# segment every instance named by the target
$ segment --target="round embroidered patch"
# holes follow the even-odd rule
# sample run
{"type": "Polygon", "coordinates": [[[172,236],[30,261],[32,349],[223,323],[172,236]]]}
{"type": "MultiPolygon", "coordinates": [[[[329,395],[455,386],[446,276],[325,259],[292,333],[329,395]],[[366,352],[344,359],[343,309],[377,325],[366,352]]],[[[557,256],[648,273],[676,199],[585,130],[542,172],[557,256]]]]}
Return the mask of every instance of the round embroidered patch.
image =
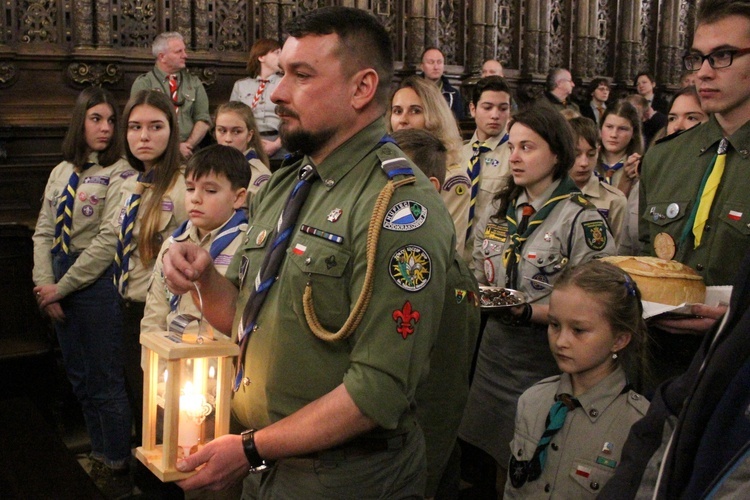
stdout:
{"type": "Polygon", "coordinates": [[[389,268],[389,272],[396,285],[403,289],[411,292],[415,292],[420,290],[426,286],[430,279],[431,267],[431,260],[427,252],[421,247],[414,245],[407,245],[397,250],[390,259],[389,268]]]}
{"type": "Polygon", "coordinates": [[[410,231],[418,228],[426,222],[427,214],[427,209],[417,202],[410,200],[406,200],[395,204],[390,208],[385,216],[383,223],[383,228],[394,231],[410,231]]]}

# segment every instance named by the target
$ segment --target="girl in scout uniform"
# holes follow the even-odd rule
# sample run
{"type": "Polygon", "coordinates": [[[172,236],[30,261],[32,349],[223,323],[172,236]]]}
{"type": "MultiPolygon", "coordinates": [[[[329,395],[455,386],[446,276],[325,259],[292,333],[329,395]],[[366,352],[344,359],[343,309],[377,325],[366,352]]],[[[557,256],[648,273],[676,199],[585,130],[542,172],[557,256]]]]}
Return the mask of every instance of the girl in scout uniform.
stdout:
{"type": "Polygon", "coordinates": [[[511,176],[507,185],[480,218],[476,229],[474,250],[475,274],[480,284],[521,290],[528,300],[524,305],[513,309],[512,314],[490,315],[480,345],[473,382],[459,434],[462,439],[490,454],[498,465],[497,486],[502,489],[505,482],[505,468],[509,458],[508,445],[513,435],[513,424],[518,396],[536,382],[559,372],[547,344],[547,307],[552,284],[565,267],[614,253],[614,240],[602,215],[581,195],[567,174],[576,158],[571,128],[560,113],[545,106],[537,106],[516,115],[510,122],[509,135],[511,176]]]}
{"type": "Polygon", "coordinates": [[[621,363],[624,359],[637,367],[645,357],[646,326],[643,319],[639,290],[627,273],[609,263],[590,261],[579,266],[566,268],[556,282],[549,304],[549,346],[562,374],[543,380],[524,392],[519,401],[504,498],[576,498],[595,497],[615,471],[631,426],[645,415],[649,405],[646,399],[632,391],[621,363]]]}
{"type": "Polygon", "coordinates": [[[247,202],[248,206],[261,186],[267,182],[271,175],[269,160],[263,149],[261,139],[252,110],[249,106],[241,102],[231,101],[217,107],[214,123],[215,127],[214,131],[217,143],[233,147],[243,153],[248,162],[251,174],[251,182],[247,189],[248,191],[247,202]]]}
{"type": "Polygon", "coordinates": [[[148,286],[161,244],[187,217],[183,200],[185,196],[185,180],[180,166],[179,133],[173,104],[163,93],[145,90],[135,94],[127,103],[124,112],[125,133],[124,138],[126,156],[130,164],[137,172],[126,180],[121,191],[120,211],[115,219],[115,225],[119,234],[115,259],[115,283],[122,299],[126,354],[126,376],[131,397],[138,442],[140,442],[143,376],[140,366],[141,350],[139,340],[141,320],[143,316],[148,286]]]}
{"type": "Polygon", "coordinates": [[[453,113],[438,88],[431,82],[418,76],[410,76],[403,80],[391,99],[391,105],[386,114],[386,127],[389,132],[411,128],[424,129],[434,134],[447,149],[447,160],[446,177],[440,192],[442,198],[449,210],[458,237],[456,247],[459,254],[464,255],[465,237],[468,224],[471,185],[466,166],[460,164],[460,154],[462,143],[461,135],[453,113]]]}
{"type": "Polygon", "coordinates": [[[627,198],[627,210],[618,237],[618,254],[623,255],[638,255],[640,246],[638,239],[638,189],[640,162],[644,149],[641,122],[636,108],[627,101],[619,101],[605,111],[603,120],[600,128],[602,145],[596,173],[605,182],[618,188],[627,198]]]}
{"type": "Polygon", "coordinates": [[[117,237],[115,229],[110,222],[118,210],[119,192],[125,179],[134,172],[120,154],[117,106],[110,92],[96,86],[82,90],[76,102],[63,144],[63,161],[53,169],[47,184],[34,236],[34,291],[41,309],[53,320],[68,377],[82,409],[90,441],[93,469],[102,479],[109,475],[127,472],[130,449],[131,414],[122,373],[122,325],[117,293],[112,283],[112,264],[117,237]]]}

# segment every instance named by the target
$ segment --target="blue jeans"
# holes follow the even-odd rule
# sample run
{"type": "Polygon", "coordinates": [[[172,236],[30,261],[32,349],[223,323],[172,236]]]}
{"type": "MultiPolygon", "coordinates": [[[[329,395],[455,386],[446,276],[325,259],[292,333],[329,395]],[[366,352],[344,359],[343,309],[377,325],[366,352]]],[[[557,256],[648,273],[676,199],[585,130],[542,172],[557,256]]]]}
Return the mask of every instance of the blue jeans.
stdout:
{"type": "MultiPolygon", "coordinates": [[[[84,419],[91,442],[92,457],[101,461],[111,468],[121,468],[126,466],[130,457],[131,411],[128,401],[125,386],[122,346],[123,338],[122,318],[119,306],[119,297],[112,280],[111,267],[90,286],[72,293],[60,301],[66,320],[55,327],[67,374],[75,394],[82,407],[84,419]]],[[[53,268],[57,282],[76,261],[77,255],[67,256],[60,252],[53,259],[53,268]]]]}

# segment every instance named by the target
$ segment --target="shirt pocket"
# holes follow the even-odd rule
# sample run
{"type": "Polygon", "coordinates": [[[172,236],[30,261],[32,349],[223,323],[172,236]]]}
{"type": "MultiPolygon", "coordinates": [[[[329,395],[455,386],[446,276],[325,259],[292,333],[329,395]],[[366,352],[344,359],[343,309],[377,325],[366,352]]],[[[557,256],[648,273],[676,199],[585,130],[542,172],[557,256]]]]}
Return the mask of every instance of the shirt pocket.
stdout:
{"type": "Polygon", "coordinates": [[[550,291],[548,287],[541,284],[542,283],[552,284],[567,262],[567,258],[563,256],[560,246],[556,244],[548,247],[531,246],[533,247],[523,249],[521,275],[518,280],[528,281],[529,289],[536,293],[532,293],[532,297],[539,295],[545,295],[550,291]],[[528,277],[536,280],[536,282],[527,280],[523,277],[528,277]]]}
{"type": "Polygon", "coordinates": [[[350,253],[337,245],[312,236],[301,234],[289,244],[286,257],[290,262],[288,268],[289,276],[284,277],[291,280],[290,295],[293,309],[299,317],[304,317],[303,295],[309,282],[312,290],[312,302],[319,322],[329,331],[337,332],[349,317],[351,302],[350,298],[351,284],[349,267],[350,253]]]}
{"type": "Polygon", "coordinates": [[[645,212],[641,217],[648,222],[661,228],[665,228],[672,224],[685,218],[688,214],[688,210],[692,208],[692,200],[682,201],[660,202],[648,205],[645,212]]]}
{"type": "Polygon", "coordinates": [[[99,226],[104,209],[109,181],[109,178],[103,178],[99,177],[97,181],[83,182],[79,184],[76,195],[76,208],[79,216],[83,215],[84,225],[89,226],[99,226]]]}
{"type": "Polygon", "coordinates": [[[728,201],[723,204],[719,217],[719,220],[727,224],[732,228],[744,236],[750,236],[750,205],[739,203],[735,201],[728,201]]]}
{"type": "Polygon", "coordinates": [[[607,482],[614,474],[615,469],[600,465],[592,461],[588,460],[577,459],[573,461],[569,474],[570,478],[580,487],[581,496],[595,498],[607,482]]]}

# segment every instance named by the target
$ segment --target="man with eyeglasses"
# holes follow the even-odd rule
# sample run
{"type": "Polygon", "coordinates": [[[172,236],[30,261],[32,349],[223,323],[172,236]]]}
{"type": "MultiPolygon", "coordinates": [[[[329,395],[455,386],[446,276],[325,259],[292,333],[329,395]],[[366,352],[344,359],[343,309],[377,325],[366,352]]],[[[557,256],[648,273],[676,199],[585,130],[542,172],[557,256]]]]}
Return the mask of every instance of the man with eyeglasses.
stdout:
{"type": "Polygon", "coordinates": [[[559,110],[570,109],[580,113],[579,106],[570,99],[572,93],[575,86],[572,76],[569,70],[562,68],[551,69],[548,74],[546,82],[547,89],[544,94],[544,98],[554,107],[559,110]]]}
{"type": "MultiPolygon", "coordinates": [[[[644,158],[640,192],[641,238],[649,251],[669,259],[671,252],[654,251],[654,239],[675,243],[675,259],[694,267],[709,285],[735,285],[730,307],[692,306],[695,318],[660,322],[658,326],[670,333],[708,333],[683,375],[658,387],[646,416],[633,426],[613,479],[608,482],[599,498],[749,498],[750,490],[750,380],[750,195],[750,0],[704,0],[698,5],[697,22],[692,48],[684,60],[685,68],[694,72],[703,110],[712,115],[710,120],[652,148],[644,158]],[[709,200],[706,214],[700,205],[709,200]]],[[[673,347],[689,339],[690,335],[674,335],[673,347]]],[[[670,334],[666,333],[655,341],[660,342],[670,334]]]]}

